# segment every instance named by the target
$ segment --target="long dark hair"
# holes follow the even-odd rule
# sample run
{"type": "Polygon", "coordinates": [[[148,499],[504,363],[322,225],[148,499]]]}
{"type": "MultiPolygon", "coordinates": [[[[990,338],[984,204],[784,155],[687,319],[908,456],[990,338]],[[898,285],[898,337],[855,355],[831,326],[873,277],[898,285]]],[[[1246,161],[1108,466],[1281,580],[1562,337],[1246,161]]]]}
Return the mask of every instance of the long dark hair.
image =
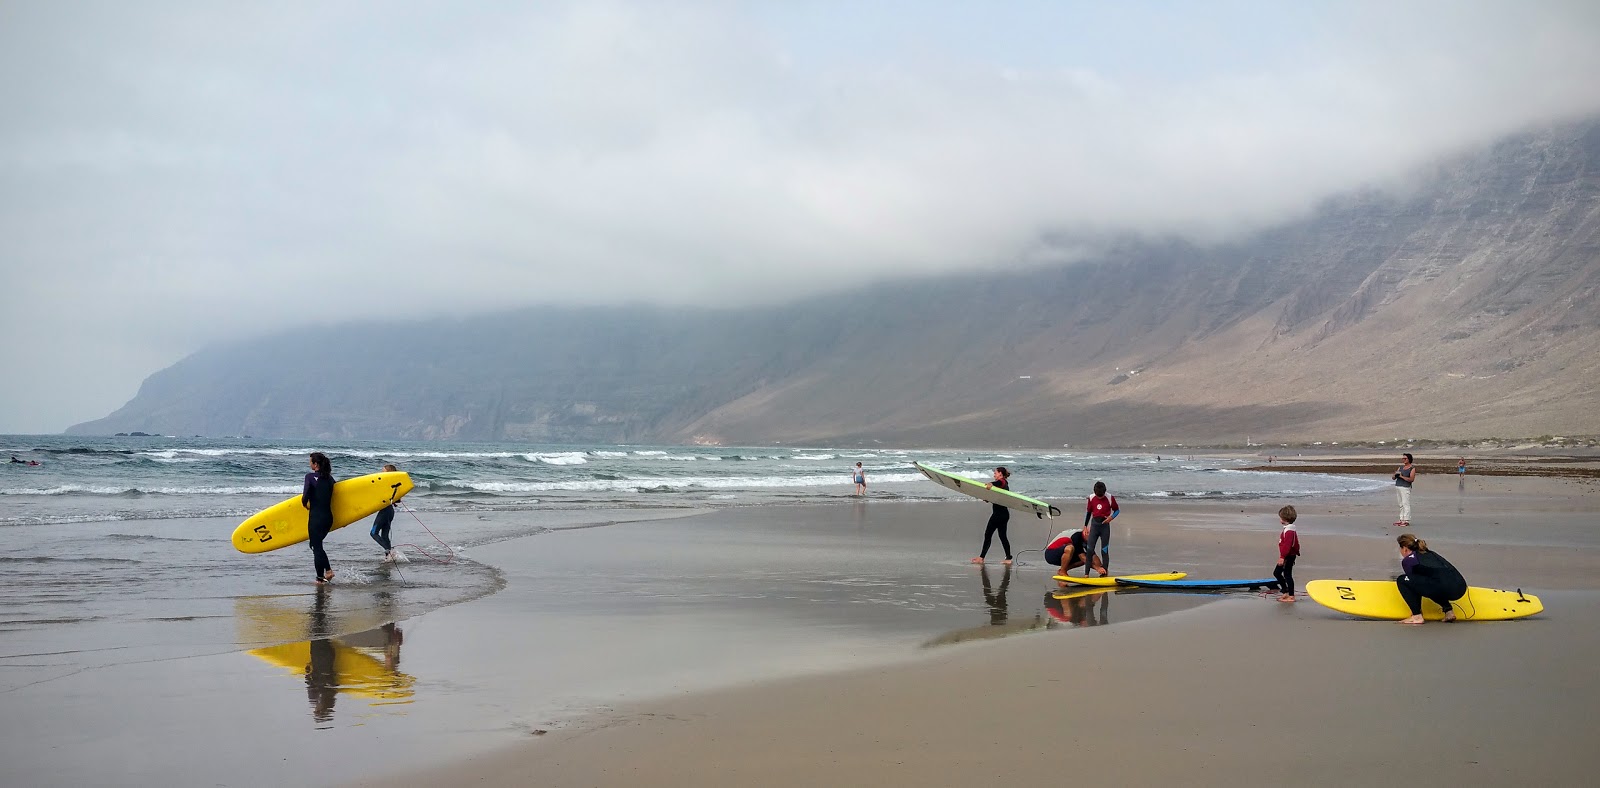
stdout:
{"type": "Polygon", "coordinates": [[[1418,539],[1408,532],[1397,537],[1397,542],[1399,546],[1408,550],[1414,553],[1422,553],[1429,552],[1427,544],[1424,540],[1418,539]]]}
{"type": "Polygon", "coordinates": [[[1010,474],[1009,470],[1004,466],[998,466],[995,470],[1000,474],[1003,479],[1009,479],[1010,474]]]}
{"type": "Polygon", "coordinates": [[[332,475],[331,463],[326,455],[321,452],[313,452],[308,456],[314,465],[317,473],[330,476],[332,475]]]}

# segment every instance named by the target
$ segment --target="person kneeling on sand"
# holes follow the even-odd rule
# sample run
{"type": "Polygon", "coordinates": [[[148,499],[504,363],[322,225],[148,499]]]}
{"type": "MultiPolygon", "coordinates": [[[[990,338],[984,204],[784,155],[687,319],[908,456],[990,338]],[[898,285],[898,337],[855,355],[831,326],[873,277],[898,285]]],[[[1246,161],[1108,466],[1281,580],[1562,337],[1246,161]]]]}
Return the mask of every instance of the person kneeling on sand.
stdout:
{"type": "MultiPolygon", "coordinates": [[[[1098,557],[1087,550],[1087,537],[1088,527],[1078,530],[1061,531],[1047,546],[1044,551],[1045,559],[1048,564],[1061,567],[1061,574],[1065,575],[1070,569],[1085,565],[1087,561],[1103,578],[1108,574],[1098,557]]],[[[1067,583],[1057,580],[1059,586],[1065,587],[1067,583]]]]}
{"type": "Polygon", "coordinates": [[[1426,542],[1407,532],[1397,537],[1403,573],[1396,581],[1399,592],[1406,602],[1412,615],[1398,623],[1410,625],[1422,625],[1425,620],[1422,614],[1422,599],[1428,599],[1437,603],[1444,612],[1444,622],[1452,622],[1457,620],[1451,603],[1467,594],[1467,584],[1460,572],[1443,557],[1429,550],[1426,542]]]}
{"type": "Polygon", "coordinates": [[[1274,570],[1274,576],[1277,580],[1280,593],[1278,601],[1291,603],[1296,601],[1293,574],[1293,568],[1300,553],[1300,545],[1295,525],[1297,517],[1296,509],[1290,504],[1279,509],[1281,529],[1279,544],[1280,556],[1274,570]]]}

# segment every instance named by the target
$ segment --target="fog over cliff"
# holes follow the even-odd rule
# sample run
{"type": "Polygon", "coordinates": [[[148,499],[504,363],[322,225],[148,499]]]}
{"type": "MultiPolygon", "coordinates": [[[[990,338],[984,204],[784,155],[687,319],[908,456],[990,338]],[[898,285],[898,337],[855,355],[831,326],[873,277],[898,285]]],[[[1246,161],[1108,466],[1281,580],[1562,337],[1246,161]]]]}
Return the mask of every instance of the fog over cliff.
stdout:
{"type": "MultiPolygon", "coordinates": [[[[897,290],[888,308],[905,311],[921,291],[904,282],[1011,272],[1023,292],[1070,260],[1116,264],[1150,257],[1118,242],[1141,237],[1146,248],[1245,249],[1275,227],[1328,220],[1321,207],[1332,196],[1378,190],[1403,204],[1421,187],[1416,168],[1600,109],[1600,6],[1590,2],[1079,4],[593,2],[438,4],[212,3],[163,0],[145,3],[0,3],[0,305],[11,329],[0,343],[0,431],[57,429],[124,404],[147,375],[211,344],[356,321],[467,320],[523,308],[546,312],[636,303],[717,311],[742,307],[825,310],[860,286],[897,290]]],[[[1240,273],[1217,261],[1209,287],[1224,287],[1240,273]]],[[[991,311],[1016,304],[1002,297],[970,308],[991,311]]]]}
{"type": "Polygon", "coordinates": [[[73,431],[305,437],[555,441],[881,442],[954,445],[1136,445],[1141,442],[1481,437],[1600,432],[1600,184],[1600,119],[1512,137],[1428,169],[1404,195],[1366,190],[1326,201],[1309,217],[1229,242],[1202,245],[1179,238],[1107,237],[1088,254],[1076,244],[1056,266],[994,266],[977,276],[925,277],[862,287],[781,305],[702,308],[641,306],[541,307],[470,318],[369,322],[294,332],[206,349],[149,378],[127,407],[73,431]]]}

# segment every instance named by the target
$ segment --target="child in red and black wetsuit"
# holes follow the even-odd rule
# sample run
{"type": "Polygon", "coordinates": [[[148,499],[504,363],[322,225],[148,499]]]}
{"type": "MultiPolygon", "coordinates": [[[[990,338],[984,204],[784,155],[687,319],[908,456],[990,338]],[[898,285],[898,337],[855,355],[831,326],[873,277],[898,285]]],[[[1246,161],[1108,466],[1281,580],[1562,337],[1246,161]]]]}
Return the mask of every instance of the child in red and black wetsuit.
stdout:
{"type": "Polygon", "coordinates": [[[1293,506],[1286,506],[1279,509],[1280,523],[1282,527],[1279,540],[1279,557],[1274,572],[1281,592],[1278,601],[1289,603],[1295,602],[1295,586],[1293,576],[1293,567],[1300,553],[1300,545],[1295,525],[1297,513],[1293,506]]]}
{"type": "MultiPolygon", "coordinates": [[[[1085,533],[1087,541],[1087,551],[1091,554],[1095,553],[1096,544],[1099,543],[1100,563],[1102,577],[1109,568],[1110,523],[1120,514],[1116,498],[1107,494],[1107,487],[1102,481],[1096,481],[1093,487],[1094,494],[1087,499],[1085,518],[1085,533]]],[[[1090,568],[1086,567],[1085,576],[1089,573],[1090,568]]]]}

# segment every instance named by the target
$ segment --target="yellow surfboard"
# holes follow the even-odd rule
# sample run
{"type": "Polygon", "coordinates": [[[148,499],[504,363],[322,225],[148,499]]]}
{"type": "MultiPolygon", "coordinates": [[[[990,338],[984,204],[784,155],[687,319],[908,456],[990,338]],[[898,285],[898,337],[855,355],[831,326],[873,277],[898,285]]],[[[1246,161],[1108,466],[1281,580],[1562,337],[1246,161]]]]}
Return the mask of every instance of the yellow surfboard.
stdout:
{"type": "MultiPolygon", "coordinates": [[[[1399,621],[1412,615],[1394,581],[1313,580],[1306,584],[1306,592],[1314,601],[1333,610],[1358,617],[1399,621]]],[[[1515,591],[1469,587],[1466,595],[1452,603],[1459,620],[1491,621],[1522,618],[1542,612],[1544,608],[1538,597],[1515,591]]],[[[1423,599],[1423,615],[1426,620],[1443,620],[1443,610],[1432,601],[1423,599]]]]}
{"type": "Polygon", "coordinates": [[[1166,573],[1144,574],[1100,577],[1096,576],[1085,577],[1081,576],[1055,575],[1053,579],[1076,585],[1104,587],[1115,587],[1118,578],[1136,580],[1178,580],[1187,576],[1185,572],[1164,572],[1166,573]]]}
{"type": "MultiPolygon", "coordinates": [[[[253,515],[238,526],[232,534],[232,542],[236,549],[245,553],[261,553],[300,543],[309,539],[308,510],[301,504],[301,497],[297,495],[253,515]]],[[[406,472],[385,472],[336,481],[331,506],[334,519],[333,529],[337,529],[370,516],[399,500],[413,489],[413,483],[406,472]]]]}

